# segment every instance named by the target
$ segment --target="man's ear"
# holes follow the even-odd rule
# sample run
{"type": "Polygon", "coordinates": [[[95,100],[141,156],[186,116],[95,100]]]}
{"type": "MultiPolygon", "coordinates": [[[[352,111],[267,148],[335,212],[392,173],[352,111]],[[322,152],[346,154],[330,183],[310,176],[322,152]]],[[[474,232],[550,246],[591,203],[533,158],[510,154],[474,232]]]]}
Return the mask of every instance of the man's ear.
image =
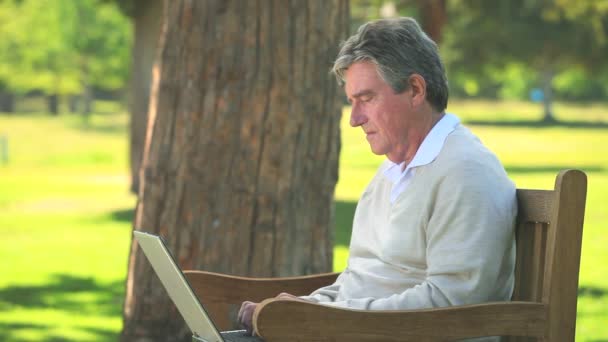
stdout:
{"type": "Polygon", "coordinates": [[[408,79],[409,87],[412,94],[412,104],[415,106],[420,106],[425,102],[426,98],[426,81],[421,75],[417,74],[412,74],[408,79]]]}

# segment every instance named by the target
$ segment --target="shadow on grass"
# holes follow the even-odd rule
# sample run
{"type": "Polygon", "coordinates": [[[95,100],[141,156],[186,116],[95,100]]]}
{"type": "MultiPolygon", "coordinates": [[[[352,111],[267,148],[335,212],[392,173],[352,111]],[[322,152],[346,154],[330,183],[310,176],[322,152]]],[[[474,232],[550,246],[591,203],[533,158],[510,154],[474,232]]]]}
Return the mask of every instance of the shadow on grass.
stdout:
{"type": "Polygon", "coordinates": [[[608,129],[608,122],[598,121],[595,122],[591,121],[556,121],[550,122],[526,120],[505,121],[477,120],[468,120],[464,122],[466,125],[487,126],[512,127],[525,127],[548,128],[558,127],[567,128],[603,129],[608,129]]]}
{"type": "Polygon", "coordinates": [[[117,331],[110,330],[99,328],[88,327],[83,329],[91,334],[95,335],[97,337],[96,340],[101,341],[118,341],[119,339],[119,332],[117,331]]]}
{"type": "Polygon", "coordinates": [[[125,125],[120,123],[106,123],[102,124],[98,123],[94,124],[85,122],[82,122],[74,126],[79,130],[86,132],[91,132],[103,134],[115,135],[119,135],[126,134],[127,130],[125,125]]]}
{"type": "Polygon", "coordinates": [[[608,290],[602,288],[591,286],[580,286],[578,290],[578,296],[581,297],[590,297],[595,299],[608,295],[608,290]]]}
{"type": "Polygon", "coordinates": [[[112,211],[110,214],[110,217],[112,220],[124,222],[133,222],[134,216],[134,209],[130,208],[132,209],[124,209],[112,211]]]}
{"type": "MultiPolygon", "coordinates": [[[[93,317],[97,316],[120,317],[122,313],[122,303],[124,296],[124,281],[118,281],[107,284],[101,284],[90,278],[59,274],[52,277],[46,284],[11,286],[0,289],[0,311],[9,311],[16,308],[38,310],[42,309],[65,313],[76,320],[80,317],[93,317]]],[[[17,341],[21,335],[36,336],[39,340],[50,341],[69,341],[66,337],[58,336],[54,325],[50,323],[40,322],[38,318],[32,315],[30,323],[10,322],[10,314],[7,320],[0,322],[0,341],[17,341]]],[[[96,340],[116,340],[118,336],[116,331],[93,327],[73,327],[91,335],[96,340]]]]}
{"type": "Polygon", "coordinates": [[[116,316],[121,314],[122,301],[124,296],[124,281],[118,281],[108,284],[99,284],[94,279],[63,274],[59,274],[52,277],[48,283],[36,285],[27,285],[11,286],[0,289],[0,310],[17,307],[31,309],[51,309],[86,315],[87,314],[93,315],[116,316]]]}
{"type": "MultiPolygon", "coordinates": [[[[21,341],[20,335],[26,334],[31,337],[35,336],[38,340],[48,342],[61,342],[72,341],[73,339],[57,335],[56,333],[51,333],[56,327],[49,325],[30,323],[10,323],[0,322],[0,341],[21,341]]],[[[81,330],[95,336],[94,341],[114,341],[118,340],[118,332],[99,328],[85,327],[86,328],[81,328],[81,330]]]]}
{"type": "Polygon", "coordinates": [[[52,336],[48,332],[53,328],[47,325],[27,323],[29,324],[15,323],[4,323],[0,322],[0,341],[21,341],[20,335],[26,334],[42,341],[51,342],[65,342],[69,340],[66,337],[52,336]]]}
{"type": "Polygon", "coordinates": [[[335,237],[334,246],[343,246],[348,247],[350,243],[351,232],[352,228],[353,219],[356,207],[357,202],[353,201],[341,201],[337,200],[339,201],[335,201],[335,237]]]}
{"type": "Polygon", "coordinates": [[[580,169],[588,173],[591,172],[603,172],[606,170],[600,166],[593,166],[593,165],[581,167],[574,167],[571,165],[551,165],[529,166],[519,166],[513,165],[511,166],[505,166],[507,173],[550,173],[557,174],[562,170],[575,168],[580,169]]]}

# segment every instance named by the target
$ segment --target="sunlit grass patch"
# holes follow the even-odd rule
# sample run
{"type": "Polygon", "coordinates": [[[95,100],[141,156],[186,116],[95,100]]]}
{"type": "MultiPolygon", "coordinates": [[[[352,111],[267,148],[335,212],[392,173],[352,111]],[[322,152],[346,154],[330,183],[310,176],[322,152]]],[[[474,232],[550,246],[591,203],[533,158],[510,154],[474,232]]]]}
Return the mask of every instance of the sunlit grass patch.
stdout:
{"type": "MultiPolygon", "coordinates": [[[[128,192],[127,137],[127,115],[123,114],[95,114],[86,122],[77,115],[48,116],[39,114],[29,115],[0,116],[0,133],[9,136],[10,160],[8,165],[0,165],[0,314],[0,341],[116,341],[122,324],[121,313],[135,197],[128,192]]],[[[500,123],[541,119],[541,106],[523,102],[451,101],[449,111],[454,113],[497,154],[518,187],[552,189],[556,173],[562,168],[575,167],[587,171],[589,183],[583,242],[577,334],[577,341],[608,340],[608,279],[608,233],[608,151],[608,128],[575,128],[563,126],[530,127],[500,123]],[[470,124],[476,120],[495,121],[496,125],[470,124]]],[[[339,179],[336,189],[336,221],[334,270],[342,270],[346,265],[352,220],[357,200],[383,158],[372,155],[361,129],[349,128],[347,107],[342,122],[342,149],[339,179]]],[[[556,104],[557,119],[576,121],[608,121],[608,107],[602,104],[584,105],[556,104]]]]}
{"type": "Polygon", "coordinates": [[[0,165],[0,236],[0,262],[2,273],[0,280],[0,341],[111,341],[116,339],[122,323],[121,313],[130,237],[130,220],[135,198],[128,192],[126,115],[93,115],[86,126],[77,115],[56,117],[19,114],[11,117],[0,116],[0,132],[9,138],[9,165],[0,165]]]}

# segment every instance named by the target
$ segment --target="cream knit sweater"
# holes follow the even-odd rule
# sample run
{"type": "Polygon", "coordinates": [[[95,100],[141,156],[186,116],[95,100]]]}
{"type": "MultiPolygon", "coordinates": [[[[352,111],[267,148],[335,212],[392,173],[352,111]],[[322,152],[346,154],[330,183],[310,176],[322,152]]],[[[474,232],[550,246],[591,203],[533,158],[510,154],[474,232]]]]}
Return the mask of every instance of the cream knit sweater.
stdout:
{"type": "Polygon", "coordinates": [[[513,289],[515,253],[514,224],[517,209],[514,184],[510,181],[497,158],[465,127],[457,125],[447,138],[437,158],[429,164],[417,167],[411,182],[392,204],[389,199],[392,185],[382,174],[388,163],[383,164],[361,197],[355,214],[347,268],[332,285],[322,288],[303,298],[328,305],[356,309],[379,310],[396,310],[426,308],[468,304],[492,301],[509,301],[513,289]]]}

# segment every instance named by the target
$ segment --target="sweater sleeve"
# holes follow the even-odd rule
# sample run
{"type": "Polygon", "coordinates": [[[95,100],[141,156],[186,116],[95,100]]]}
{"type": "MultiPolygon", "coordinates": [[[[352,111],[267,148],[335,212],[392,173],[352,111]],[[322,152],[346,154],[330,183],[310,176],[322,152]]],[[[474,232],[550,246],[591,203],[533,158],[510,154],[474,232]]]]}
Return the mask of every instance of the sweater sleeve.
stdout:
{"type": "Polygon", "coordinates": [[[320,303],[335,302],[338,296],[339,291],[341,286],[343,277],[348,273],[348,269],[347,269],[341,273],[333,284],[320,288],[316,290],[308,296],[300,296],[299,298],[313,302],[320,303]]]}
{"type": "Polygon", "coordinates": [[[516,213],[515,187],[506,177],[503,170],[496,170],[471,162],[455,170],[449,170],[444,177],[437,182],[436,186],[429,187],[429,191],[435,191],[431,198],[429,220],[426,228],[427,256],[427,270],[425,280],[416,286],[383,298],[357,298],[327,304],[332,306],[368,310],[397,310],[427,308],[470,304],[496,300],[506,300],[510,297],[513,285],[514,237],[514,221],[516,213]],[[490,298],[497,288],[501,288],[499,298],[490,298]]]}

